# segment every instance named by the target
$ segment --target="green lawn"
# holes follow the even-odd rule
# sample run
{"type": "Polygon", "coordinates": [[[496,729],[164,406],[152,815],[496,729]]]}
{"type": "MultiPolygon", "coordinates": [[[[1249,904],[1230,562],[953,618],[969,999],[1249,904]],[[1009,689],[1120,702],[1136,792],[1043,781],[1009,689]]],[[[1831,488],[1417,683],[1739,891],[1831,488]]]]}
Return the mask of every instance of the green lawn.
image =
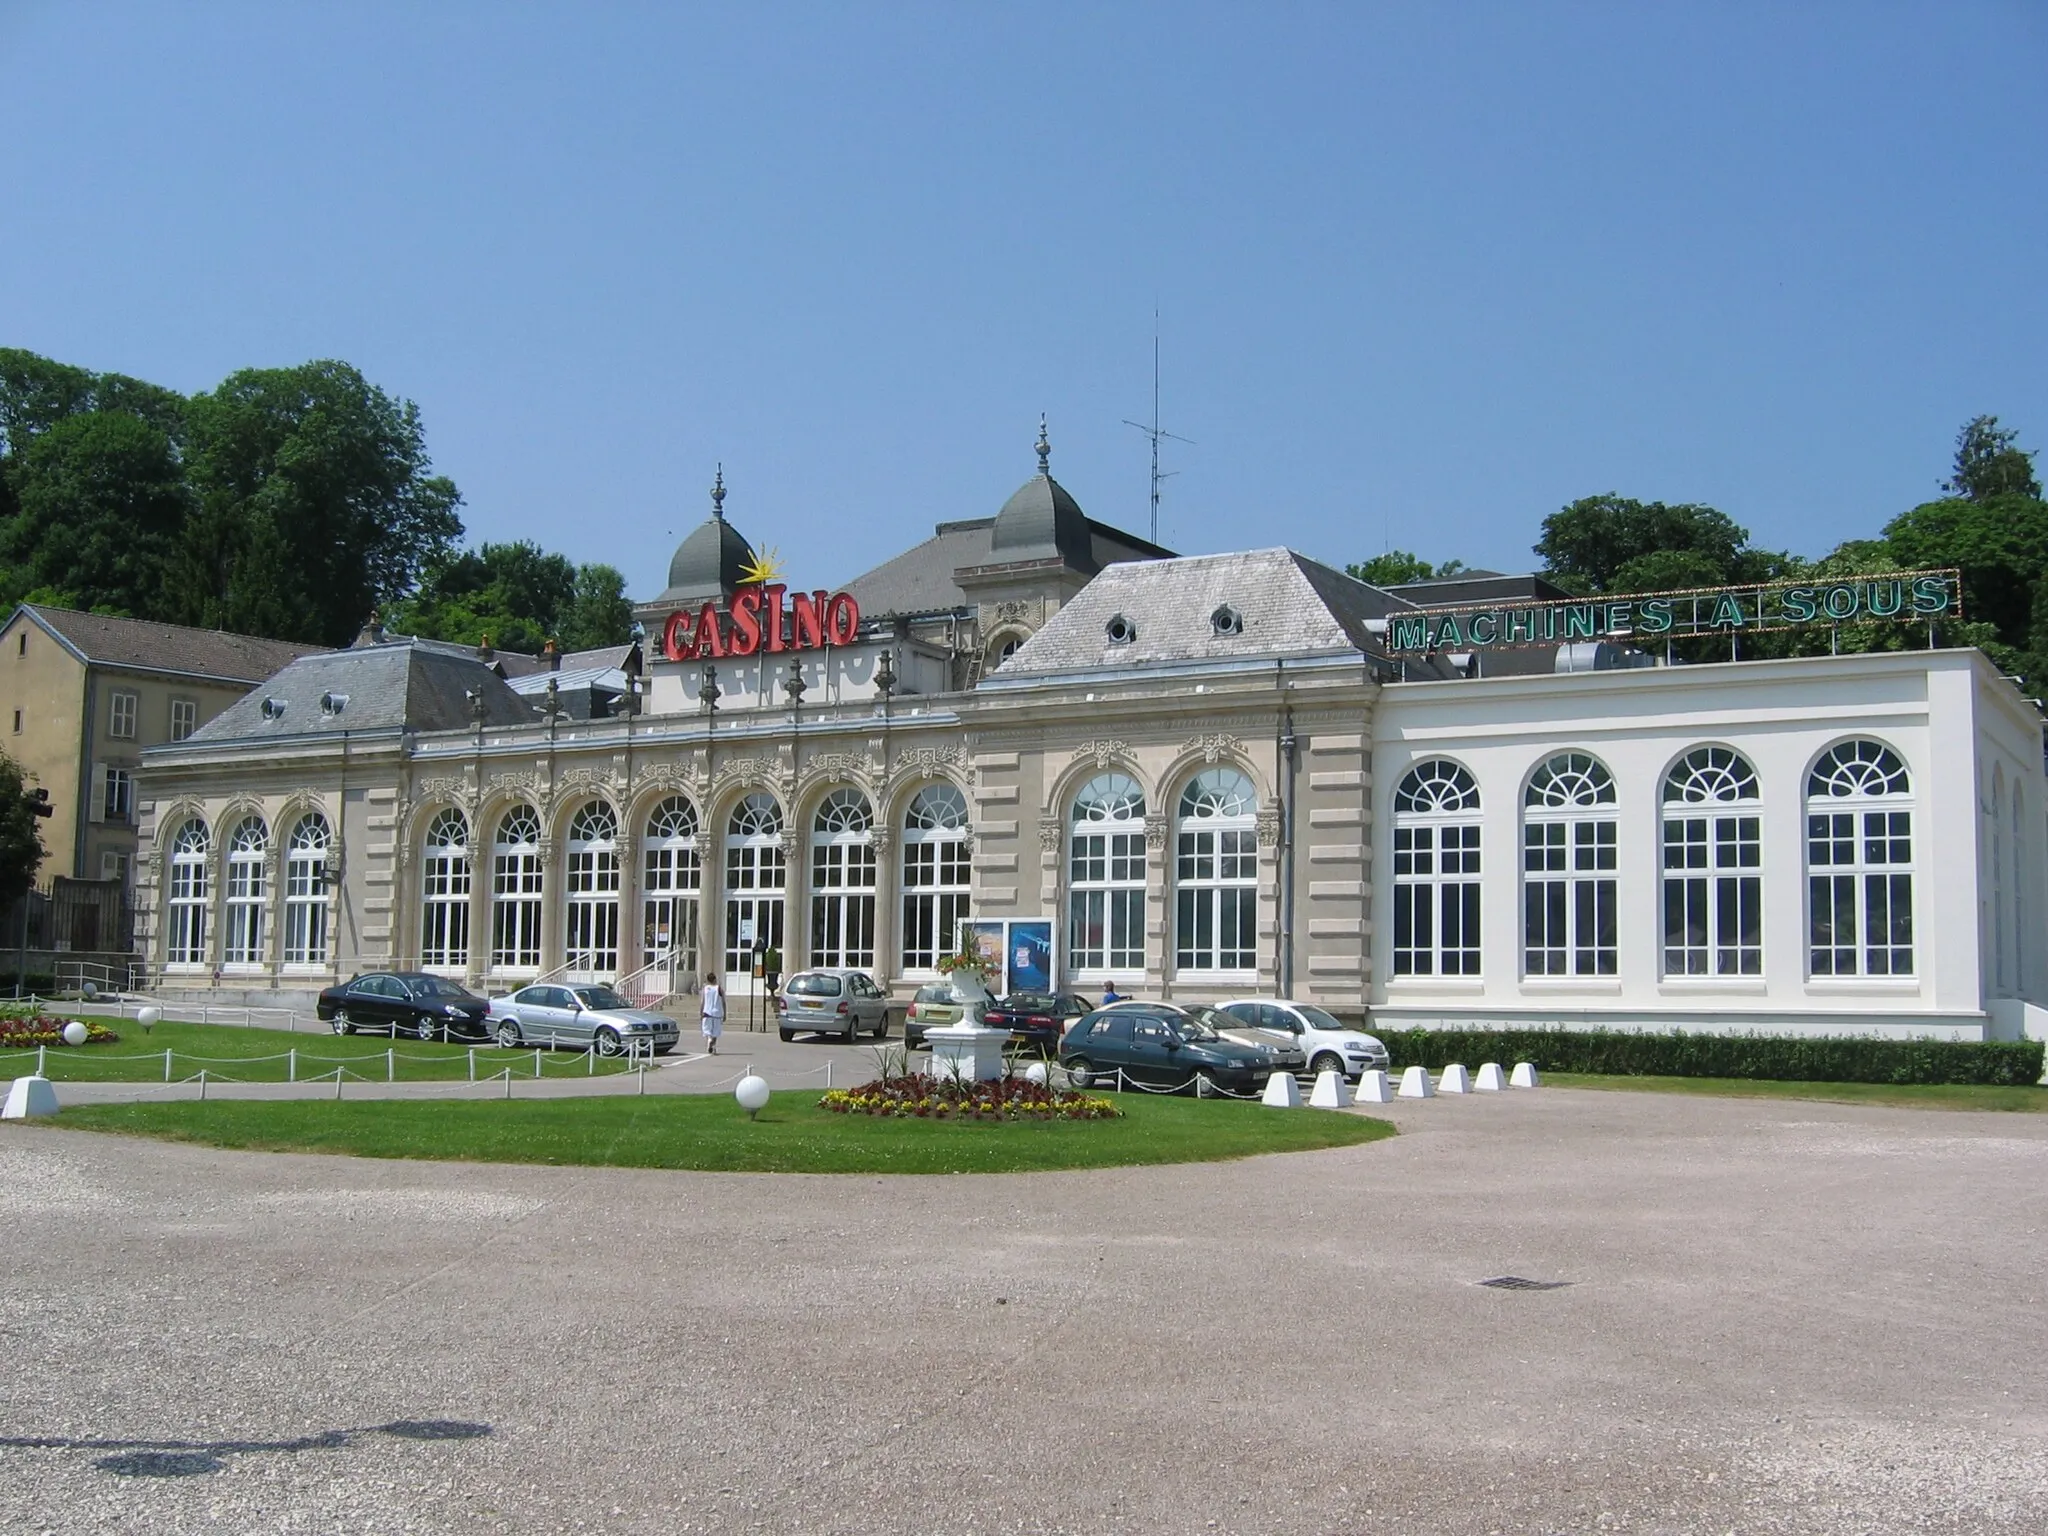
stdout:
{"type": "Polygon", "coordinates": [[[1911,1108],[2019,1112],[2048,1112],[2048,1088],[2035,1086],[1919,1085],[1795,1082],[1740,1079],[1545,1073],[1542,1082],[1553,1086],[1656,1093],[1685,1093],[1738,1097],[1887,1105],[1911,1108]]]}
{"type": "MultiPolygon", "coordinates": [[[[122,1037],[113,1044],[49,1048],[45,1054],[46,1073],[53,1082],[164,1081],[164,1051],[172,1051],[172,1077],[182,1082],[204,1068],[210,1079],[255,1082],[283,1082],[294,1069],[299,1081],[332,1074],[339,1065],[354,1079],[413,1081],[463,1081],[469,1076],[469,1047],[378,1036],[342,1036],[163,1021],[146,1033],[135,1020],[67,1010],[60,1016],[102,1022],[122,1037]]],[[[477,1077],[488,1077],[510,1067],[517,1077],[534,1076],[535,1050],[502,1051],[493,1046],[475,1047],[477,1077]]],[[[583,1052],[566,1050],[541,1052],[541,1069],[544,1076],[586,1075],[590,1067],[583,1052]]],[[[0,1081],[34,1070],[35,1052],[0,1052],[0,1081]]],[[[626,1070],[621,1059],[598,1059],[598,1074],[626,1070]]]]}
{"type": "Polygon", "coordinates": [[[1144,1097],[1122,1100],[1126,1116],[1116,1121],[982,1124],[874,1118],[825,1112],[811,1091],[781,1093],[751,1122],[726,1094],[629,1096],[517,1101],[191,1101],[71,1107],[42,1124],[180,1140],[231,1148],[464,1161],[674,1168],[712,1171],[901,1174],[1005,1172],[1221,1160],[1368,1142],[1394,1133],[1387,1122],[1336,1112],[1268,1109],[1256,1104],[1144,1097]]]}

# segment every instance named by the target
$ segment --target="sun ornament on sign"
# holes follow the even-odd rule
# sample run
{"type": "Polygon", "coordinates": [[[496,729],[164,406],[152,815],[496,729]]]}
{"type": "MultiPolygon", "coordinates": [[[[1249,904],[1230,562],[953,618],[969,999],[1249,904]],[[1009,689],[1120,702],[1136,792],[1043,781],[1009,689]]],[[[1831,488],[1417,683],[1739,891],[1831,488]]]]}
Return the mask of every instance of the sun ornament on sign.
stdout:
{"type": "Polygon", "coordinates": [[[743,586],[764,586],[777,580],[782,575],[783,567],[779,552],[772,547],[752,553],[751,557],[742,567],[739,574],[739,584],[743,586]]]}

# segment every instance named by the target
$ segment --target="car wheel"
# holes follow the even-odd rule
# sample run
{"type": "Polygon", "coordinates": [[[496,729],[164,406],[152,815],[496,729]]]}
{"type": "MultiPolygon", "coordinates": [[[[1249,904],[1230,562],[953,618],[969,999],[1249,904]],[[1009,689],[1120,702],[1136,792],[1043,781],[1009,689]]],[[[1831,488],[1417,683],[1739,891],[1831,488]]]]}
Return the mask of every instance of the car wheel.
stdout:
{"type": "Polygon", "coordinates": [[[331,1026],[333,1033],[339,1036],[351,1035],[354,1031],[354,1027],[345,1010],[337,1010],[332,1017],[331,1026]]]}
{"type": "Polygon", "coordinates": [[[858,1019],[854,1016],[850,1016],[843,1032],[844,1043],[852,1044],[856,1041],[858,1034],[858,1019]]]}
{"type": "Polygon", "coordinates": [[[520,1031],[517,1023],[511,1020],[500,1021],[495,1033],[496,1042],[501,1049],[517,1049],[522,1043],[520,1031]]]}
{"type": "Polygon", "coordinates": [[[793,1040],[795,1032],[791,1029],[785,1027],[778,1029],[779,1038],[784,1042],[788,1042],[793,1040]]]}
{"type": "Polygon", "coordinates": [[[593,1045],[598,1055],[606,1057],[616,1057],[623,1053],[624,1045],[620,1036],[615,1030],[608,1028],[600,1028],[593,1037],[593,1045]]]}
{"type": "Polygon", "coordinates": [[[1341,1057],[1334,1053],[1325,1052],[1317,1055],[1310,1064],[1311,1073],[1318,1076],[1325,1071],[1335,1071],[1341,1078],[1347,1076],[1347,1069],[1341,1057]]]}
{"type": "Polygon", "coordinates": [[[888,1017],[886,1011],[878,1021],[872,1032],[872,1038],[879,1040],[887,1038],[889,1029],[888,1017]]]}
{"type": "Polygon", "coordinates": [[[436,1031],[435,1021],[425,1018],[420,1018],[414,1022],[413,1031],[416,1039],[422,1042],[431,1042],[435,1039],[436,1031]]]}
{"type": "Polygon", "coordinates": [[[671,1053],[676,1047],[672,1044],[667,1045],[659,1045],[654,1048],[653,1054],[660,1056],[665,1056],[671,1053]]]}
{"type": "Polygon", "coordinates": [[[1093,1070],[1089,1062],[1083,1058],[1075,1058],[1066,1063],[1066,1071],[1070,1085],[1075,1089],[1084,1091],[1091,1087],[1095,1080],[1093,1070]]]}

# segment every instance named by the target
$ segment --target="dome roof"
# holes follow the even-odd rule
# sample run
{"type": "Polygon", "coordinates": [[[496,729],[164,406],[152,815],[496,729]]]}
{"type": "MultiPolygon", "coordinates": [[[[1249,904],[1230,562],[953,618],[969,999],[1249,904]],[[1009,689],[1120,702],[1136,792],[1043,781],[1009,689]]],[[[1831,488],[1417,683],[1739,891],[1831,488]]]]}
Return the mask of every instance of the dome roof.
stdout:
{"type": "Polygon", "coordinates": [[[665,600],[708,600],[729,595],[741,583],[744,571],[754,561],[754,553],[745,538],[723,518],[722,505],[725,494],[721,468],[712,493],[713,515],[686,537],[676,549],[669,568],[665,600]]]}
{"type": "Polygon", "coordinates": [[[1038,446],[1039,474],[1019,488],[1006,502],[994,521],[991,537],[991,554],[997,562],[1057,559],[1076,569],[1094,572],[1093,542],[1087,517],[1072,496],[1049,475],[1049,446],[1042,423],[1038,446]]]}

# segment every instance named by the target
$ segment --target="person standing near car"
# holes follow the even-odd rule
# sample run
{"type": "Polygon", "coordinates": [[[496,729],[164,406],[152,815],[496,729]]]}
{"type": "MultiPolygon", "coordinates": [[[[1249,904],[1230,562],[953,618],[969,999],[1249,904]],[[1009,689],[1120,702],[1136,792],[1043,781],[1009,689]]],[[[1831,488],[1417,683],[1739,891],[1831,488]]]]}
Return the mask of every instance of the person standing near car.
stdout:
{"type": "Polygon", "coordinates": [[[701,1023],[707,1054],[716,1054],[725,1016],[725,1000],[716,972],[707,972],[701,994],[701,1023]]]}
{"type": "Polygon", "coordinates": [[[1106,1007],[1124,1000],[1118,992],[1112,982],[1106,982],[1104,988],[1101,1000],[1101,1005],[1106,1007]]]}

